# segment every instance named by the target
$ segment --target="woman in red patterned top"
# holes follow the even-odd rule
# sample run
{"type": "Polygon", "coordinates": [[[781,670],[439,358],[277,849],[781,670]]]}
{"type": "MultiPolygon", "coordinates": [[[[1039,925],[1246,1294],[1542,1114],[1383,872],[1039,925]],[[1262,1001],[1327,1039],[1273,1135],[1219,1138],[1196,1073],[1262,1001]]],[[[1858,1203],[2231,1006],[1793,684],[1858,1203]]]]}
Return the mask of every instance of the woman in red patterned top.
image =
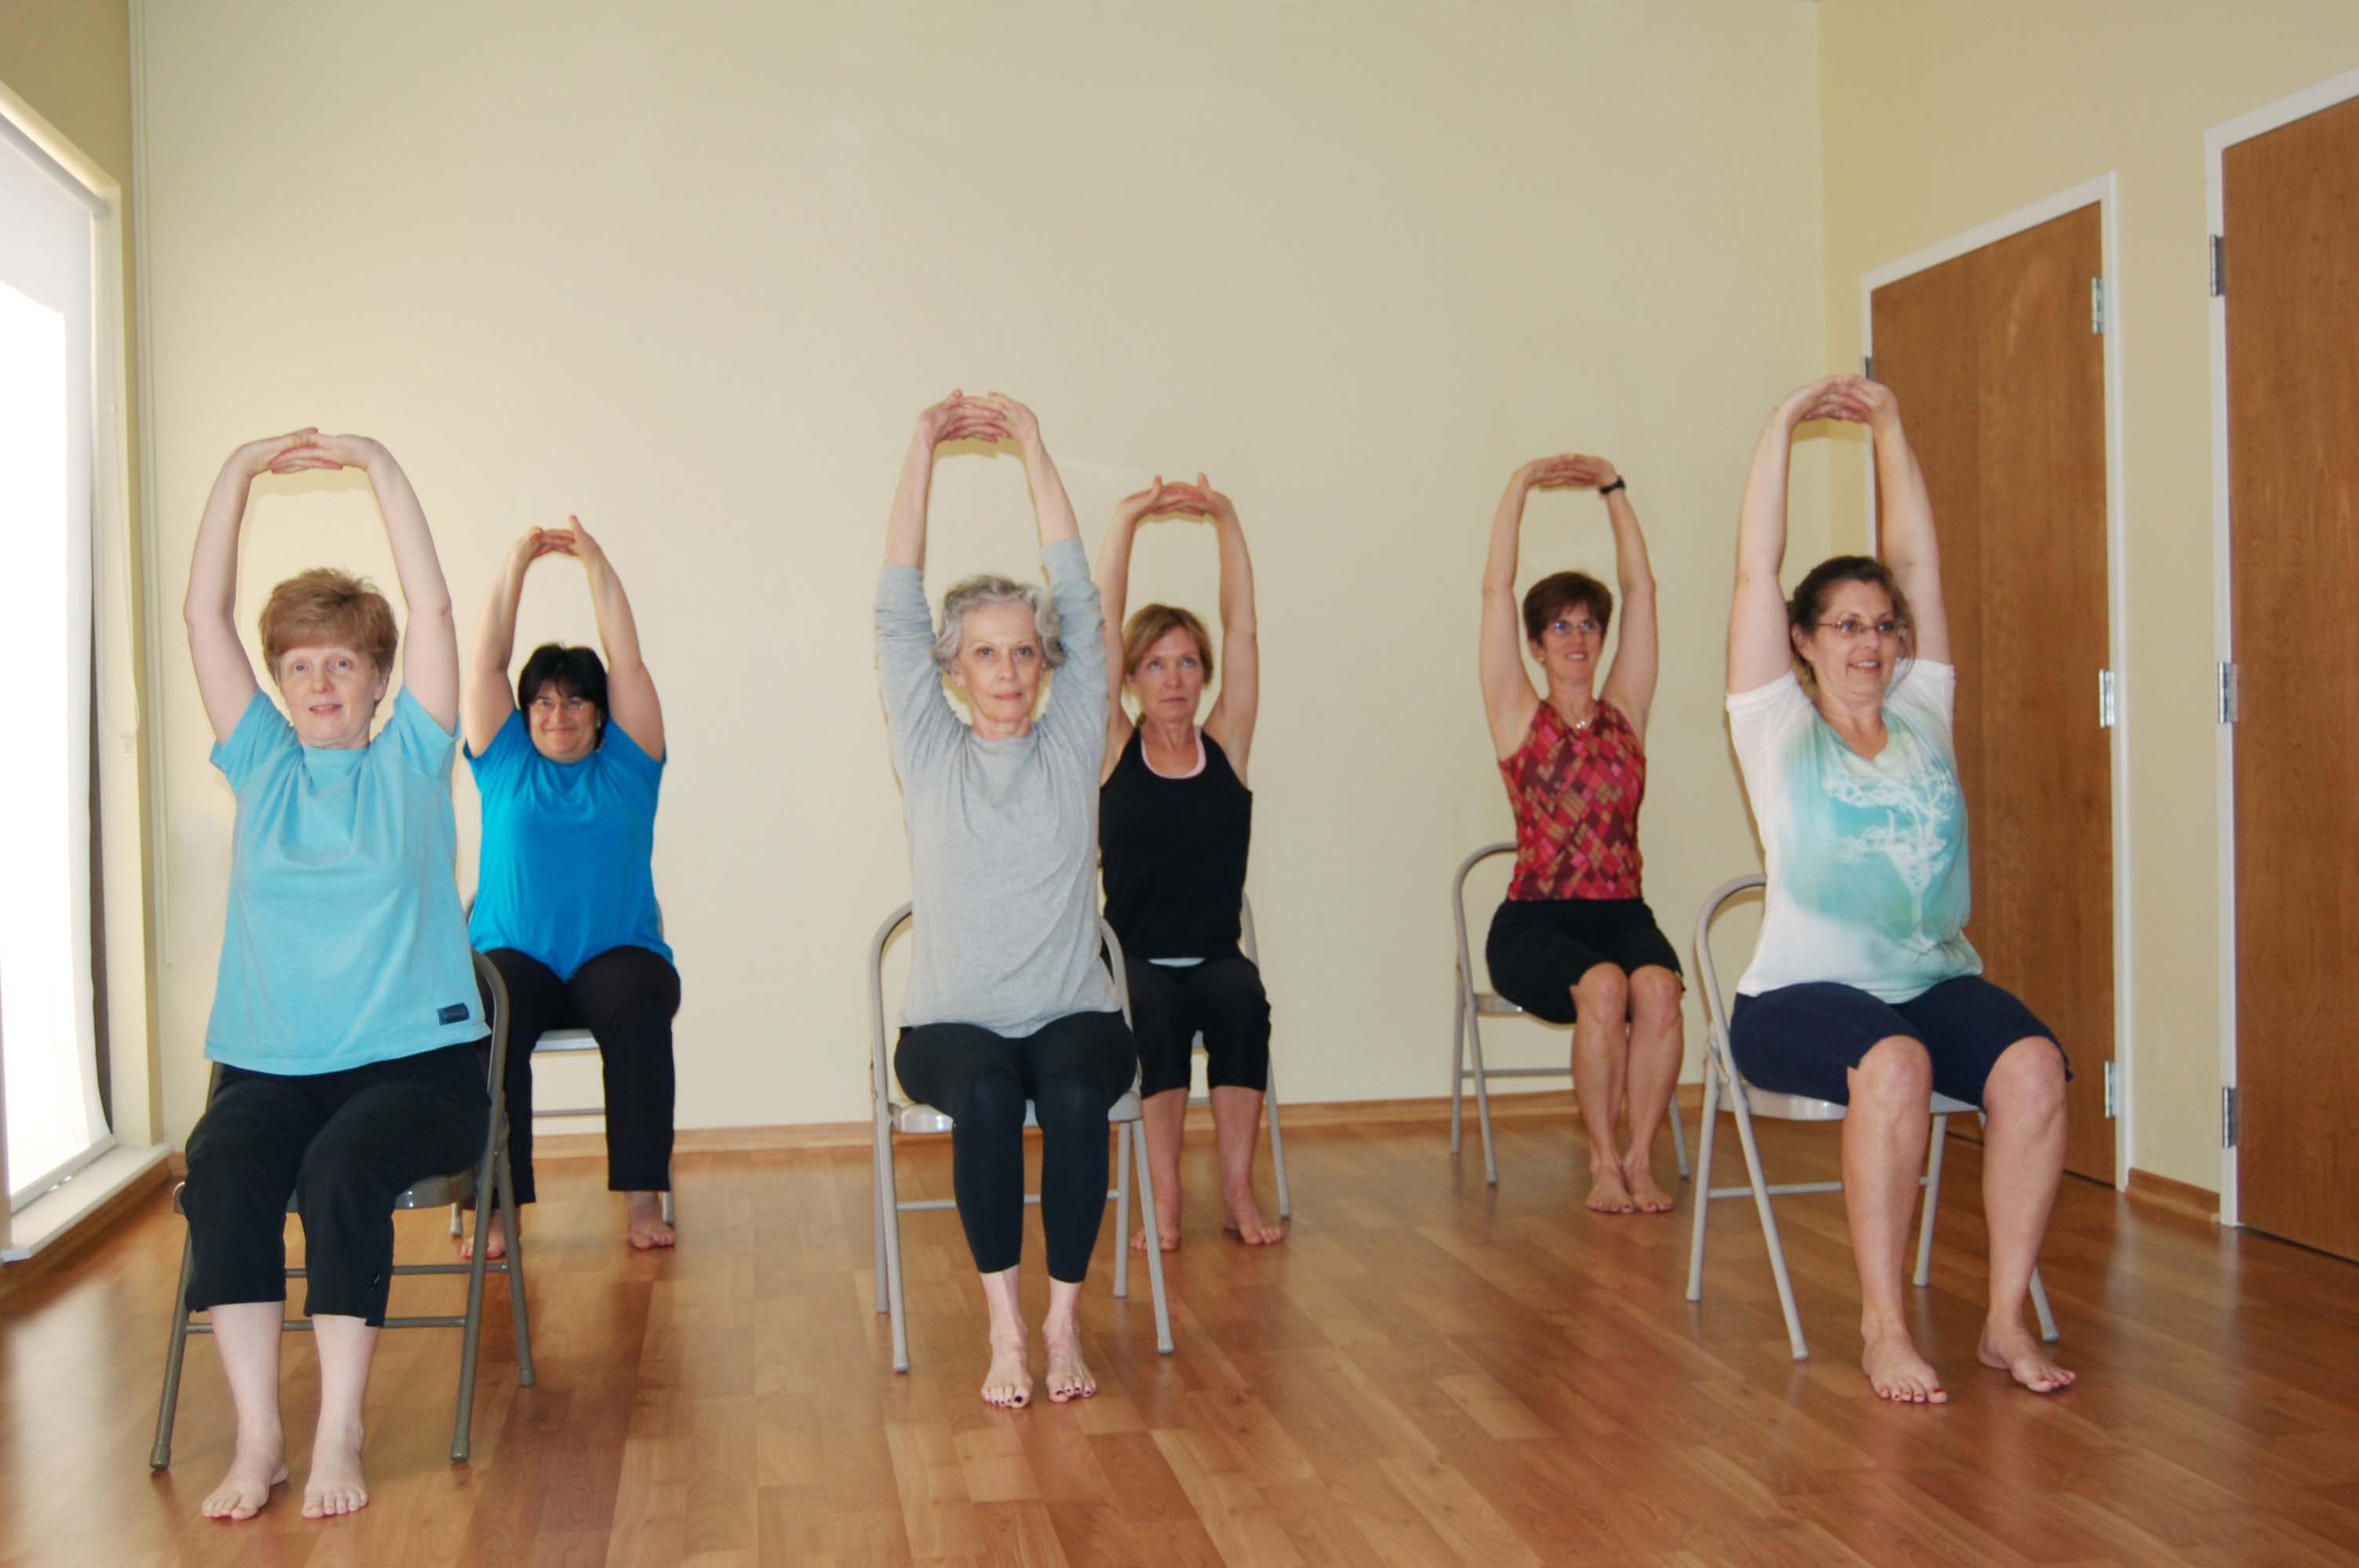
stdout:
{"type": "Polygon", "coordinates": [[[1495,514],[1484,581],[1480,666],[1489,727],[1516,817],[1517,853],[1512,883],[1488,933],[1485,957],[1495,989],[1536,1017],[1573,1026],[1572,1066],[1577,1099],[1591,1141],[1592,1211],[1669,1213],[1673,1200],[1653,1179],[1650,1156],[1684,1057],[1680,960],[1643,899],[1636,827],[1646,783],[1644,736],[1658,670],[1656,589],[1637,519],[1614,465],[1602,458],[1567,454],[1527,462],[1511,479],[1495,514]],[[1624,624],[1614,661],[1600,690],[1596,669],[1614,606],[1614,591],[1583,572],[1560,572],[1538,581],[1521,601],[1522,642],[1545,672],[1545,694],[1536,689],[1523,665],[1515,587],[1524,503],[1533,490],[1593,489],[1604,499],[1615,543],[1624,624]],[[1616,1143],[1625,1105],[1629,1142],[1616,1143]]]}

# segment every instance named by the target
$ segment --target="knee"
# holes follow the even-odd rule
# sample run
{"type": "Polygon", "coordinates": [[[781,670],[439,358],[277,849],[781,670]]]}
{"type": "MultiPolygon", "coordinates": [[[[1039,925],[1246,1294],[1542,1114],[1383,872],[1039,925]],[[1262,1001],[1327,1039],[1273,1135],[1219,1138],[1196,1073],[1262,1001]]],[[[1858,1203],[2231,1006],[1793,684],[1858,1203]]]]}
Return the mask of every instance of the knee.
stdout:
{"type": "Polygon", "coordinates": [[[2044,1037],[2031,1037],[2017,1042],[2004,1052],[1985,1082],[1984,1108],[1991,1115],[2010,1119],[2046,1119],[2064,1112],[2068,1080],[2062,1054],[2056,1043],[2044,1037]]]}
{"type": "Polygon", "coordinates": [[[942,1108],[951,1111],[959,1126],[1004,1130],[1020,1128],[1025,1117],[1026,1098],[1020,1079],[1014,1072],[988,1071],[976,1073],[967,1083],[955,1106],[942,1108]]]}
{"type": "Polygon", "coordinates": [[[1111,1104],[1096,1087],[1077,1076],[1062,1076],[1041,1085],[1033,1098],[1037,1119],[1043,1128],[1087,1135],[1094,1128],[1102,1136],[1111,1104]]]}
{"type": "Polygon", "coordinates": [[[1930,1058],[1922,1044],[1910,1036],[1896,1035],[1875,1042],[1851,1074],[1851,1105],[1855,1108],[1924,1113],[1929,1108],[1932,1084],[1930,1058]]]}
{"type": "Polygon", "coordinates": [[[1630,1011],[1634,1021],[1643,1025],[1660,1027],[1680,1018],[1682,993],[1679,979],[1669,969],[1649,966],[1633,974],[1629,980],[1630,1011]]]}
{"type": "Polygon", "coordinates": [[[1620,967],[1607,962],[1593,966],[1582,975],[1572,989],[1577,1010],[1580,1014],[1611,1022],[1622,1020],[1628,1011],[1631,999],[1630,979],[1620,967]]]}

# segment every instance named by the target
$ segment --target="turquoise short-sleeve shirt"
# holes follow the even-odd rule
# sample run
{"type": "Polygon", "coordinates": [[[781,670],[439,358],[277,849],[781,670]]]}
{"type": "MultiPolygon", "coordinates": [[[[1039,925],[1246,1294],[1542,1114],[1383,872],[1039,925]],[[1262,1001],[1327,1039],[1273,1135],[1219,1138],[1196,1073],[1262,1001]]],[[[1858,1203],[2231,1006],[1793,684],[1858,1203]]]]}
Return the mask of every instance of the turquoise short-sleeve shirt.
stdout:
{"type": "Polygon", "coordinates": [[[458,737],[443,730],[406,689],[397,694],[389,720],[367,746],[353,750],[307,748],[276,705],[258,688],[233,734],[214,746],[211,759],[228,779],[237,801],[227,915],[205,1051],[211,1059],[247,1070],[291,1076],[332,1073],[481,1039],[485,1033],[455,880],[456,830],[449,784],[458,737]]]}

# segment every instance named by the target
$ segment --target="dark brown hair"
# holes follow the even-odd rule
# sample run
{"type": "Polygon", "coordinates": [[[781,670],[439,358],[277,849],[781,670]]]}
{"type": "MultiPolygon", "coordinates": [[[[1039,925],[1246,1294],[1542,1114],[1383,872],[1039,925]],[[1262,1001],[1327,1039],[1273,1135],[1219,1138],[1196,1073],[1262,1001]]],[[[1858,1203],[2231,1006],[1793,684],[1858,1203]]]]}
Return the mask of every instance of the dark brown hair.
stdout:
{"type": "Polygon", "coordinates": [[[1528,589],[1523,601],[1522,611],[1528,642],[1541,642],[1546,627],[1567,609],[1576,607],[1585,610],[1599,623],[1601,638],[1610,626],[1614,605],[1613,592],[1600,580],[1582,571],[1563,571],[1541,579],[1528,589]]]}
{"type": "Polygon", "coordinates": [[[1837,584],[1857,581],[1882,589],[1889,598],[1895,620],[1899,623],[1901,654],[1904,658],[1914,657],[1913,632],[1908,598],[1889,568],[1881,561],[1865,556],[1839,556],[1824,560],[1811,569],[1796,587],[1787,605],[1790,629],[1808,637],[1817,627],[1837,584]]]}

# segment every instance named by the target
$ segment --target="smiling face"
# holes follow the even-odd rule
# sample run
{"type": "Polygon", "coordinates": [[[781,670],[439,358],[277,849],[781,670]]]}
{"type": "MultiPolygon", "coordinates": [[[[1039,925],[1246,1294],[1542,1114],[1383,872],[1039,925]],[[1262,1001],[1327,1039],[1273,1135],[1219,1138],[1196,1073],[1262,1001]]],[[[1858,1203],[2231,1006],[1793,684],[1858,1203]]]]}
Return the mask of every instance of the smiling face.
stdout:
{"type": "Polygon", "coordinates": [[[1792,628],[1792,641],[1798,655],[1810,667],[1817,690],[1827,697],[1848,702],[1880,704],[1905,648],[1891,595],[1878,583],[1852,579],[1834,582],[1824,595],[1814,625],[1792,628]]]}
{"type": "Polygon", "coordinates": [[[979,725],[1001,734],[1022,734],[1031,722],[1046,665],[1045,651],[1030,606],[1016,600],[987,600],[967,608],[961,618],[959,648],[951,675],[966,697],[979,725]]]}
{"type": "Polygon", "coordinates": [[[530,737],[538,752],[553,762],[569,763],[580,761],[598,745],[602,717],[595,703],[553,680],[545,680],[527,706],[527,716],[530,737]]]}
{"type": "Polygon", "coordinates": [[[306,746],[323,749],[356,749],[367,745],[374,712],[387,690],[387,676],[369,656],[340,644],[311,644],[287,649],[279,657],[276,676],[299,741],[306,746]]]}
{"type": "Polygon", "coordinates": [[[1128,682],[1139,699],[1141,717],[1173,723],[1193,723],[1207,680],[1202,653],[1194,636],[1186,628],[1175,626],[1151,643],[1127,674],[1128,682]]]}
{"type": "Polygon", "coordinates": [[[1565,605],[1542,629],[1541,636],[1528,644],[1533,656],[1542,665],[1551,691],[1572,690],[1586,694],[1593,691],[1596,667],[1603,643],[1603,629],[1591,609],[1577,602],[1565,605]]]}

